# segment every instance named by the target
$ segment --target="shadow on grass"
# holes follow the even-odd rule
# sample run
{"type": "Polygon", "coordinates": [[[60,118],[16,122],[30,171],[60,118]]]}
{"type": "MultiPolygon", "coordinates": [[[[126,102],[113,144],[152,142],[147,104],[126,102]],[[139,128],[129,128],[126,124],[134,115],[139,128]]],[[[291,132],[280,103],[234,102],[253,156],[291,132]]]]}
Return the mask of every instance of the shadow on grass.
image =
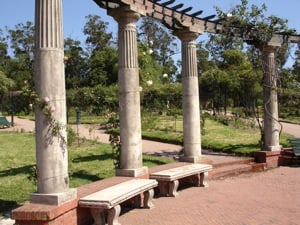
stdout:
{"type": "Polygon", "coordinates": [[[91,181],[91,182],[101,180],[102,178],[96,175],[90,174],[85,170],[81,170],[74,172],[71,174],[69,175],[73,178],[79,178],[79,179],[91,181]]]}
{"type": "Polygon", "coordinates": [[[219,152],[232,154],[240,156],[251,156],[253,151],[259,151],[260,149],[260,148],[259,144],[238,144],[234,145],[230,144],[230,145],[219,147],[221,148],[210,148],[205,146],[201,146],[204,148],[213,150],[215,152],[219,152]]]}
{"type": "Polygon", "coordinates": [[[114,157],[112,153],[107,153],[105,154],[98,155],[94,155],[79,157],[75,158],[71,161],[74,163],[89,162],[89,161],[100,160],[102,161],[106,160],[110,160],[114,158],[112,157],[114,157]]]}
{"type": "Polygon", "coordinates": [[[148,164],[158,165],[162,165],[170,163],[171,162],[167,162],[154,158],[155,157],[151,157],[151,155],[148,155],[146,156],[144,155],[143,159],[143,163],[148,164]]]}
{"type": "Polygon", "coordinates": [[[24,166],[16,168],[11,168],[6,170],[0,171],[0,177],[13,176],[20,174],[28,174],[30,173],[30,169],[35,165],[26,165],[28,166],[24,166]]]}

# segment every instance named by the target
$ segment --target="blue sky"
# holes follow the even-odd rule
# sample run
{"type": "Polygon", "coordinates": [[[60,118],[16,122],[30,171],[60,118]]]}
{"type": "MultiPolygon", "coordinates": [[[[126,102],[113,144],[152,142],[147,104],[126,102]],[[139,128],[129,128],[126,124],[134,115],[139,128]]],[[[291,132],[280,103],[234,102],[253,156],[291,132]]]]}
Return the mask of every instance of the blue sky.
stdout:
{"type": "MultiPolygon", "coordinates": [[[[63,0],[63,13],[64,33],[65,37],[70,37],[82,41],[84,40],[82,32],[83,27],[86,22],[85,16],[89,14],[96,14],[100,16],[102,20],[109,23],[108,31],[113,32],[116,37],[117,23],[110,17],[106,15],[106,11],[98,7],[93,0],[63,0]]],[[[24,23],[28,21],[34,21],[34,10],[35,0],[1,0],[0,27],[3,30],[5,26],[12,28],[19,23],[24,23]]],[[[268,6],[267,15],[274,15],[284,19],[288,19],[288,26],[291,28],[295,28],[300,35],[300,15],[299,11],[300,7],[300,0],[285,0],[287,1],[279,0],[248,0],[250,5],[255,4],[259,6],[264,3],[268,6]]],[[[240,3],[240,0],[176,0],[176,3],[184,3],[186,7],[193,6],[193,11],[204,10],[203,16],[207,16],[215,13],[214,6],[218,6],[225,12],[235,5],[240,3]]],[[[207,37],[204,36],[199,38],[205,39],[207,37]]],[[[168,0],[162,0],[163,2],[168,0]]]]}

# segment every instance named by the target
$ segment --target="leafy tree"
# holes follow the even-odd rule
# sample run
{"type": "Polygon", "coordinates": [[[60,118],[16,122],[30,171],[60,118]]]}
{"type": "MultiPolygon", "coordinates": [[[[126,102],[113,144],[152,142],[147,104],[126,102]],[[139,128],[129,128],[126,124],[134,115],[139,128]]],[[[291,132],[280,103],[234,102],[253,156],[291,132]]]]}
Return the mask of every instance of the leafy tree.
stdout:
{"type": "Polygon", "coordinates": [[[65,39],[65,69],[66,85],[66,89],[76,88],[81,86],[82,82],[85,78],[88,71],[88,67],[87,60],[88,59],[87,54],[83,49],[80,44],[81,44],[80,41],[77,41],[70,38],[65,39]]]}
{"type": "Polygon", "coordinates": [[[110,45],[112,40],[112,33],[107,33],[107,29],[108,23],[102,21],[100,16],[90,14],[90,15],[86,16],[87,21],[83,29],[83,33],[87,36],[86,41],[87,46],[90,53],[93,54],[94,51],[97,51],[102,50],[110,45]]]}
{"type": "Polygon", "coordinates": [[[95,86],[99,84],[104,85],[109,85],[115,83],[117,80],[117,66],[118,58],[117,49],[113,47],[112,33],[107,33],[107,27],[108,23],[103,22],[99,16],[93,15],[87,15],[87,22],[84,27],[84,34],[87,35],[86,41],[87,47],[89,53],[88,64],[89,69],[84,76],[81,83],[82,86],[95,86]]]}
{"type": "Polygon", "coordinates": [[[293,72],[296,76],[297,81],[300,82],[300,42],[297,46],[297,48],[295,52],[295,61],[293,65],[293,72]]]}
{"type": "Polygon", "coordinates": [[[138,42],[138,55],[139,69],[140,85],[143,87],[150,86],[153,84],[162,83],[163,75],[163,67],[160,65],[158,63],[154,58],[151,43],[143,42],[138,42]]]}
{"type": "Polygon", "coordinates": [[[2,103],[3,98],[5,94],[6,94],[13,89],[14,85],[14,81],[13,80],[8,78],[1,70],[0,72],[0,102],[2,103]]]}
{"type": "Polygon", "coordinates": [[[171,77],[175,77],[177,74],[177,68],[174,63],[172,56],[177,53],[177,45],[175,37],[165,27],[161,26],[158,21],[150,17],[145,17],[141,19],[141,24],[139,27],[138,37],[140,42],[147,43],[151,43],[151,48],[153,52],[152,56],[163,68],[162,74],[167,74],[171,77]]]}
{"type": "Polygon", "coordinates": [[[4,71],[6,69],[7,65],[7,59],[8,61],[10,57],[8,55],[8,45],[7,45],[5,37],[3,37],[3,32],[0,28],[0,70],[4,71]]]}
{"type": "Polygon", "coordinates": [[[197,43],[197,56],[198,74],[200,75],[204,72],[215,66],[214,63],[214,61],[210,60],[210,55],[209,50],[205,48],[205,44],[204,41],[200,41],[202,42],[197,43]]]}
{"type": "Polygon", "coordinates": [[[32,22],[26,22],[26,24],[21,23],[16,25],[14,29],[8,29],[8,38],[10,41],[10,48],[12,49],[13,55],[12,59],[8,62],[7,69],[7,76],[15,81],[17,89],[22,89],[25,81],[29,82],[33,87],[33,67],[34,43],[34,26],[32,22]]]}

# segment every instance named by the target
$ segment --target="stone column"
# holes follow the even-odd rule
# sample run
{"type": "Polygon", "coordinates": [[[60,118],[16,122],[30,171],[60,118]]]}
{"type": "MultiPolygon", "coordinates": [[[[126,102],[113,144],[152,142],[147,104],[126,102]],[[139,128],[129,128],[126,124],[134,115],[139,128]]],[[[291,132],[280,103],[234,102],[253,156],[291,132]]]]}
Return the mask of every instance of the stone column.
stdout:
{"type": "Polygon", "coordinates": [[[35,83],[38,100],[39,103],[35,104],[36,147],[37,173],[38,177],[37,182],[37,193],[29,195],[31,203],[39,203],[59,205],[76,197],[76,189],[69,189],[67,140],[66,129],[66,97],[65,92],[64,59],[63,33],[62,28],[62,0],[36,0],[35,35],[35,83]]]}
{"type": "Polygon", "coordinates": [[[182,161],[191,162],[195,163],[201,161],[201,139],[200,116],[199,91],[198,75],[197,68],[196,44],[196,40],[199,34],[194,32],[184,30],[182,31],[177,31],[176,34],[182,41],[182,69],[183,101],[183,124],[184,146],[184,156],[179,159],[182,161]]]}
{"type": "Polygon", "coordinates": [[[263,69],[263,90],[264,112],[263,124],[264,130],[264,150],[269,151],[274,151],[281,150],[279,133],[281,128],[280,128],[278,112],[277,86],[277,81],[276,62],[275,53],[279,46],[272,46],[268,45],[270,46],[265,46],[261,49],[262,53],[263,69]]]}
{"type": "Polygon", "coordinates": [[[138,57],[137,38],[136,23],[140,17],[138,13],[131,11],[124,7],[110,11],[110,13],[118,23],[118,49],[119,58],[118,65],[119,69],[118,73],[119,95],[119,105],[120,127],[121,154],[120,167],[116,172],[116,175],[121,176],[128,176],[135,177],[147,173],[147,168],[143,167],[142,152],[141,124],[140,101],[139,74],[138,57]]]}

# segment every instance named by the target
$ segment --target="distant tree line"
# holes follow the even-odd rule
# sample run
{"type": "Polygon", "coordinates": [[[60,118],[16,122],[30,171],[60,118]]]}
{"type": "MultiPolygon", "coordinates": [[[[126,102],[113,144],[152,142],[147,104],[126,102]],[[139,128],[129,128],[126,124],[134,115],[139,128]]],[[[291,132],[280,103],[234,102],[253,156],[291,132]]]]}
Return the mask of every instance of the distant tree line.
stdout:
{"type": "MultiPolygon", "coordinates": [[[[211,109],[215,113],[226,112],[233,108],[240,109],[241,114],[250,115],[262,105],[262,76],[261,57],[259,51],[239,38],[233,35],[210,34],[208,40],[197,43],[197,52],[201,109],[211,109]]],[[[118,76],[118,51],[116,39],[107,29],[109,24],[101,20],[100,16],[87,14],[83,32],[85,39],[84,43],[69,37],[65,38],[65,72],[68,110],[76,108],[92,113],[99,114],[118,110],[117,88],[118,76]]],[[[147,111],[170,112],[180,112],[182,101],[181,96],[180,61],[175,62],[173,55],[180,53],[176,37],[172,35],[170,31],[160,25],[158,21],[151,18],[142,18],[138,24],[138,51],[141,97],[142,109],[147,111]]],[[[30,92],[34,91],[34,26],[32,22],[16,24],[14,28],[6,27],[0,30],[0,100],[1,106],[0,111],[5,112],[30,113],[30,92]]],[[[300,101],[300,45],[296,46],[295,61],[292,68],[284,68],[291,46],[285,45],[277,53],[280,109],[284,112],[290,111],[294,114],[300,114],[296,109],[300,101]]],[[[247,0],[242,0],[240,4],[231,9],[231,13],[249,23],[254,23],[272,26],[276,32],[288,30],[286,21],[276,17],[265,17],[266,8],[264,4],[260,7],[253,5],[249,7],[247,0]]],[[[219,18],[224,17],[224,12],[216,8],[219,18]]]]}

